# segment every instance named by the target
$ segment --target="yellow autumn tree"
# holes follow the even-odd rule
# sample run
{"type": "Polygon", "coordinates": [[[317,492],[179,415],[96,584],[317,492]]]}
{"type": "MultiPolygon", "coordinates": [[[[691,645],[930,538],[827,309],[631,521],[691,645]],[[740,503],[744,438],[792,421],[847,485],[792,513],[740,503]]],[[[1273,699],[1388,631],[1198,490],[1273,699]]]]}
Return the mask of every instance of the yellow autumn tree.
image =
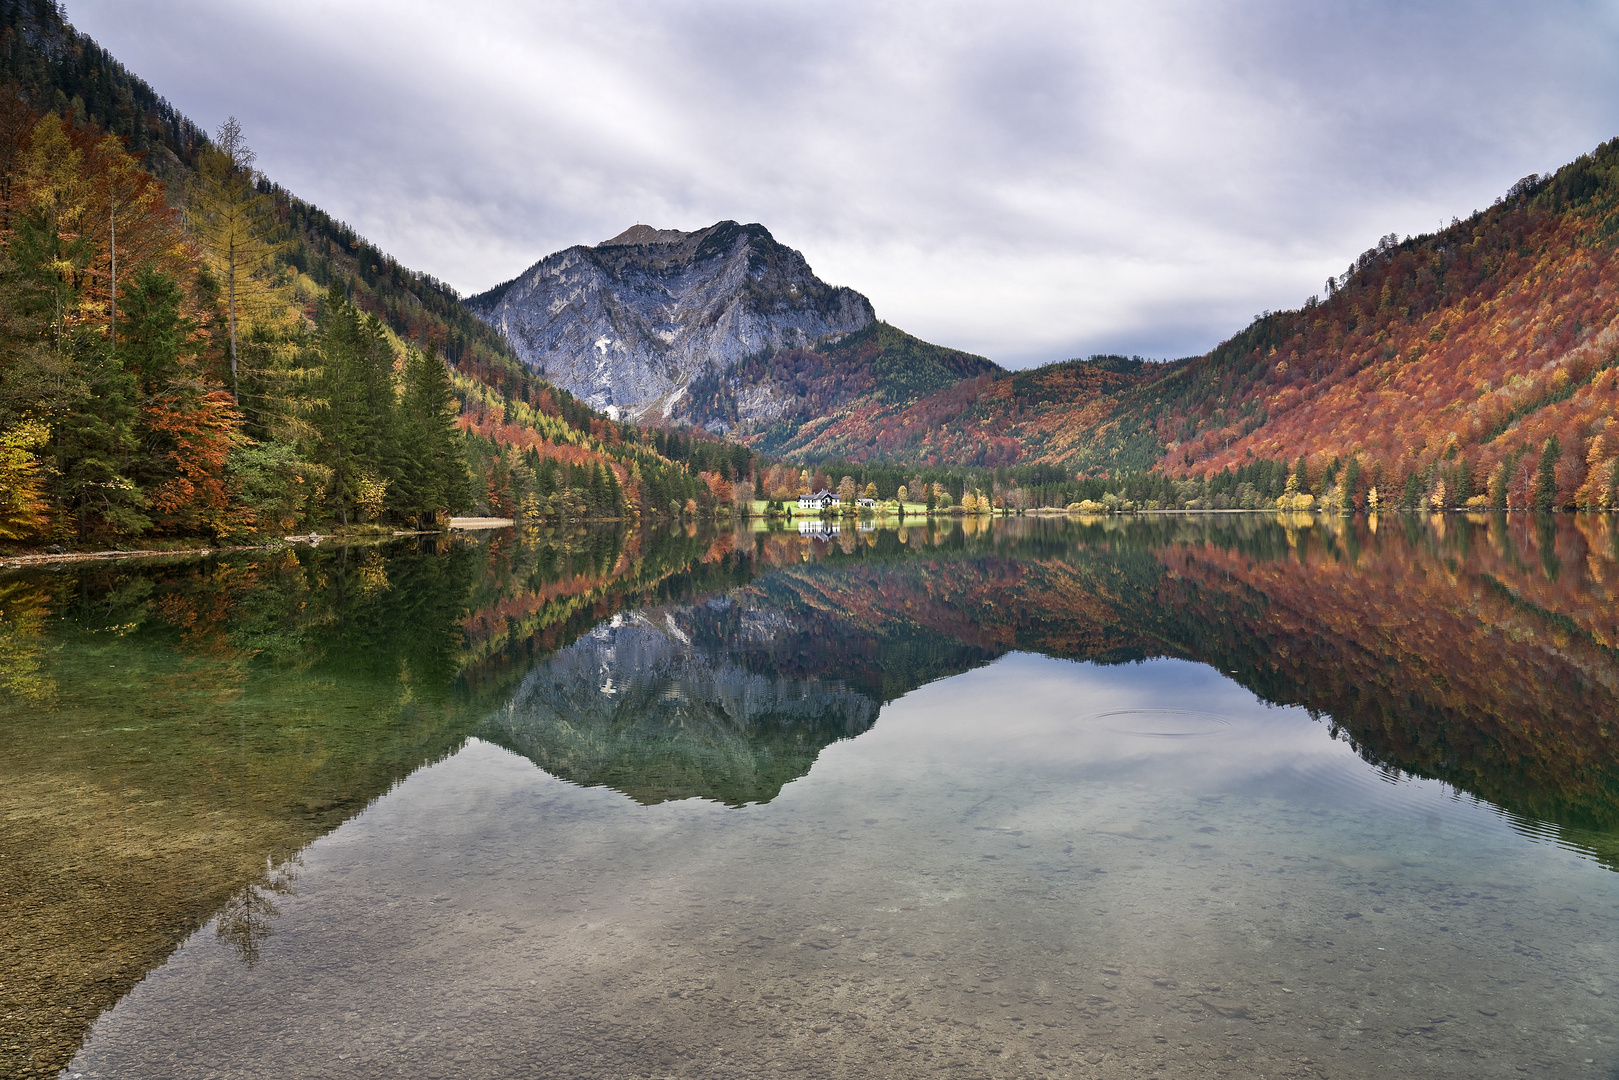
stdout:
{"type": "Polygon", "coordinates": [[[221,127],[213,144],[203,151],[188,196],[185,224],[204,250],[206,260],[220,287],[227,320],[228,348],[233,394],[240,400],[239,339],[243,323],[272,321],[285,309],[285,298],[276,280],[282,246],[274,241],[275,223],[271,199],[258,190],[258,172],[252,167],[256,156],[244,140],[239,123],[232,117],[221,127]]]}
{"type": "Polygon", "coordinates": [[[45,479],[37,453],[49,441],[50,431],[47,425],[36,420],[25,420],[0,432],[0,540],[21,540],[41,532],[47,521],[47,504],[43,489],[45,479]]]}

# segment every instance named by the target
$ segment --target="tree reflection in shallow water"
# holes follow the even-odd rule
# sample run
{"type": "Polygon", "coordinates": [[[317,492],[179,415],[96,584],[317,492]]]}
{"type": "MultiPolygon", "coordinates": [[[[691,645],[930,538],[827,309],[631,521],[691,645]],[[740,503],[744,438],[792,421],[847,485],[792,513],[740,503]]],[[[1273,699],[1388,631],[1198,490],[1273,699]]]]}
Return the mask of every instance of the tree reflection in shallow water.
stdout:
{"type": "Polygon", "coordinates": [[[302,864],[295,858],[276,866],[267,866],[262,877],[241,887],[226,902],[214,919],[216,936],[231,947],[243,964],[250,968],[259,960],[263,943],[273,932],[273,920],[281,914],[275,898],[295,895],[296,867],[302,864]]]}
{"type": "Polygon", "coordinates": [[[262,876],[424,764],[452,754],[470,732],[511,747],[562,779],[615,788],[646,804],[697,796],[733,806],[771,802],[832,743],[868,731],[880,708],[920,686],[1020,650],[1111,665],[1168,656],[1215,666],[1267,702],[1304,706],[1389,774],[1437,778],[1517,816],[1523,826],[1619,867],[1619,769],[1612,730],[1619,691],[1619,539],[1609,517],[1501,515],[1330,520],[1302,515],[1163,516],[914,526],[824,538],[793,533],[500,535],[472,544],[412,544],[139,567],[125,565],[0,578],[0,651],[16,659],[0,710],[7,815],[6,918],[5,1009],[26,1019],[23,1049],[0,1049],[7,1071],[55,1073],[90,1020],[209,915],[244,960],[259,957],[279,896],[262,876]]]}

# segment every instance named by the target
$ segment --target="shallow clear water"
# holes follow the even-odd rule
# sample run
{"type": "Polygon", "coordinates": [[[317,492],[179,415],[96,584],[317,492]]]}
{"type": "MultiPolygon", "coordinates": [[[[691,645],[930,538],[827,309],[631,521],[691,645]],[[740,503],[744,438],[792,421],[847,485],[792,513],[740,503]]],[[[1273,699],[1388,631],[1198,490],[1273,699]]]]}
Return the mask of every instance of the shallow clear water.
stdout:
{"type": "Polygon", "coordinates": [[[1619,879],[1556,845],[1529,843],[1499,815],[1428,781],[1388,783],[1300,709],[1271,709],[1208,668],[1169,659],[1109,669],[1015,653],[990,667],[927,686],[886,707],[871,732],[833,746],[771,805],[730,809],[697,799],[644,807],[615,792],[560,783],[518,756],[480,740],[420,773],[305,853],[295,888],[251,970],[211,929],[198,934],[99,1025],[71,1071],[85,1076],[438,1075],[930,1075],[958,1066],[968,1075],[1176,1073],[1219,1076],[1604,1075],[1610,1067],[1619,940],[1619,879]],[[1165,709],[1220,718],[1193,738],[1163,737],[1165,709]]]}
{"type": "Polygon", "coordinates": [[[735,544],[748,569],[709,586],[633,596],[455,706],[464,736],[230,901],[98,1019],[63,1075],[91,1077],[429,1076],[1615,1076],[1619,957],[1619,880],[1611,865],[1613,651],[1605,643],[1607,548],[1561,549],[1561,572],[1481,534],[1464,548],[1451,533],[1375,541],[1334,560],[1330,544],[1258,532],[1233,543],[1037,529],[851,549],[735,544]],[[1559,671],[1571,672],[1524,693],[1520,671],[1559,671]]]}

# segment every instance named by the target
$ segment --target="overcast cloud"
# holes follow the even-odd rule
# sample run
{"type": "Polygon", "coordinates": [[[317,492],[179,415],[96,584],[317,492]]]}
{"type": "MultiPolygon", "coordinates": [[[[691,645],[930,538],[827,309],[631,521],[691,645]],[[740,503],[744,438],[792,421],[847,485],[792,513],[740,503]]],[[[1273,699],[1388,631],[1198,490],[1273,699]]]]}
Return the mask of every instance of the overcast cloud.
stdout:
{"type": "Polygon", "coordinates": [[[404,262],[473,293],[514,276],[545,254],[575,243],[596,243],[637,222],[692,230],[725,218],[762,222],[828,281],[864,291],[883,318],[920,336],[1019,366],[1102,351],[1169,357],[1205,351],[1267,308],[1295,307],[1385,232],[1420,233],[1487,205],[1522,175],[1551,170],[1619,133],[1619,7],[1612,3],[1005,3],[526,2],[69,0],[68,16],[209,131],[235,114],[270,177],[343,219],[404,262]]]}

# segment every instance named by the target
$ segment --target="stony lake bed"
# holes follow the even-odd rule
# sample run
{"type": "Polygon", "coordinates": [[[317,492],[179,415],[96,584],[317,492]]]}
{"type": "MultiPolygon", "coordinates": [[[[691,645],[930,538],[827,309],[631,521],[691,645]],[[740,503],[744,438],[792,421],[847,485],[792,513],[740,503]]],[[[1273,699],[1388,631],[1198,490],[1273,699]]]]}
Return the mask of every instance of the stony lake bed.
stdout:
{"type": "Polygon", "coordinates": [[[32,673],[7,698],[6,1066],[20,1075],[141,1076],[1613,1076],[1619,832],[1613,745],[1615,544],[1603,519],[1388,518],[1381,521],[1210,517],[881,530],[866,534],[521,534],[5,577],[10,652],[32,673]]]}

